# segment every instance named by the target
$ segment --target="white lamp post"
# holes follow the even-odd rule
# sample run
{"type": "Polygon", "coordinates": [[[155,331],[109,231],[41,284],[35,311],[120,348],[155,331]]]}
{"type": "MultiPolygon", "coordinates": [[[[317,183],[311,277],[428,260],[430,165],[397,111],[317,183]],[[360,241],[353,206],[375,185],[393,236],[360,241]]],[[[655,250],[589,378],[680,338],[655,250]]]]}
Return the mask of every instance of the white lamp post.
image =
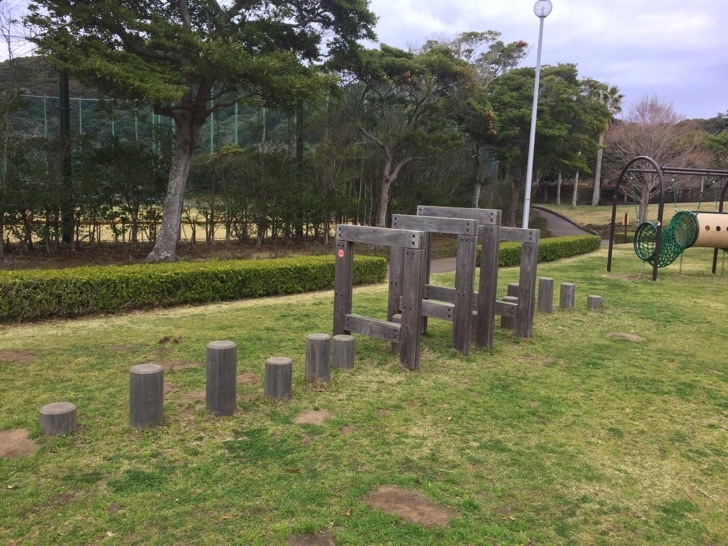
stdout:
{"type": "Polygon", "coordinates": [[[530,211],[531,193],[535,140],[539,88],[541,67],[541,61],[542,43],[544,20],[552,11],[552,4],[550,0],[538,0],[534,6],[534,12],[540,20],[535,79],[531,121],[525,190],[525,194],[522,224],[522,228],[528,228],[530,211]]]}

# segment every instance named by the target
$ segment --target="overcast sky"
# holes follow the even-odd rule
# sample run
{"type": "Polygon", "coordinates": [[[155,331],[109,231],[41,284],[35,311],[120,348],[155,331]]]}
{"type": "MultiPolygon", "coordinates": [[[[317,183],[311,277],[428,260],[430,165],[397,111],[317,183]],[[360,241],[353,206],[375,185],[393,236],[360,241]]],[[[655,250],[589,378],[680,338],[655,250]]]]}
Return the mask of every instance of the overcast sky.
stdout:
{"type": "MultiPolygon", "coordinates": [[[[575,63],[581,77],[590,77],[620,88],[625,97],[624,110],[647,95],[656,95],[664,102],[672,103],[675,112],[689,118],[710,118],[728,110],[728,0],[552,0],[553,12],[545,19],[542,58],[542,64],[575,63]]],[[[428,39],[444,34],[453,36],[464,31],[500,31],[505,42],[524,40],[533,46],[522,66],[536,66],[539,21],[533,12],[534,0],[371,0],[370,8],[378,17],[377,33],[380,42],[405,49],[418,47],[428,39]]]]}

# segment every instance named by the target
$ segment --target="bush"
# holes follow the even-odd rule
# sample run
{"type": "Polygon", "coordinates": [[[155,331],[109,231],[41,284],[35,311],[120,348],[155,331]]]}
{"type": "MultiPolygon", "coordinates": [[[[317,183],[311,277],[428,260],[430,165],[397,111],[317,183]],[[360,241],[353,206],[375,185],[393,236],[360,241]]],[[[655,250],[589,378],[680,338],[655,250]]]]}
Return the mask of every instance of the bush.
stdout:
{"type": "MultiPolygon", "coordinates": [[[[297,293],[332,288],[334,281],[334,256],[317,256],[289,259],[263,260],[239,260],[72,268],[60,270],[8,271],[0,273],[0,322],[19,322],[58,317],[72,317],[100,313],[114,313],[122,311],[187,304],[196,304],[297,293]]],[[[354,283],[359,284],[382,282],[386,276],[387,262],[382,257],[354,256],[354,283]]]]}
{"type": "MultiPolygon", "coordinates": [[[[538,245],[538,262],[547,262],[591,252],[598,249],[601,243],[600,237],[595,235],[588,235],[586,236],[570,236],[540,239],[538,245]]],[[[521,248],[521,244],[513,242],[505,242],[500,244],[499,263],[499,267],[510,267],[520,265],[521,248]]],[[[478,255],[478,264],[480,264],[480,252],[478,255]]]]}

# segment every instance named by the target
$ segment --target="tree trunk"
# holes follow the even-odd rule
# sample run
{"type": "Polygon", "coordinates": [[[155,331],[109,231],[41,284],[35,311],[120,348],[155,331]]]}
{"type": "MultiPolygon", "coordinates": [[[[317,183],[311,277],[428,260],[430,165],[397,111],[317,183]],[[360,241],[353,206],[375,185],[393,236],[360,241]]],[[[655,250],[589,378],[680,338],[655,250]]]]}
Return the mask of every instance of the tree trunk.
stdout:
{"type": "Polygon", "coordinates": [[[153,249],[144,261],[151,262],[166,262],[178,260],[176,252],[180,236],[181,220],[185,189],[193,153],[199,141],[201,129],[206,118],[206,113],[202,111],[179,109],[174,116],[176,132],[176,148],[169,175],[167,191],[164,204],[163,219],[153,249]]]}
{"type": "Polygon", "coordinates": [[[591,206],[598,206],[600,199],[601,174],[603,157],[605,132],[599,133],[599,139],[598,143],[599,145],[596,162],[594,182],[594,188],[591,206]]]}
{"type": "Polygon", "coordinates": [[[380,185],[379,207],[377,215],[377,227],[386,227],[386,221],[390,190],[393,180],[387,174],[383,173],[380,185]]]}
{"type": "Polygon", "coordinates": [[[471,208],[479,208],[480,197],[482,186],[482,181],[481,164],[479,151],[476,146],[473,146],[472,152],[473,166],[473,190],[471,204],[471,208]]]}
{"type": "Polygon", "coordinates": [[[508,226],[516,226],[516,217],[519,206],[520,200],[520,181],[514,177],[511,182],[512,189],[511,196],[511,200],[509,208],[508,226]]]}
{"type": "Polygon", "coordinates": [[[562,180],[562,175],[561,171],[559,171],[557,181],[556,206],[557,205],[561,205],[561,191],[563,179],[562,180]]]}
{"type": "Polygon", "coordinates": [[[578,193],[579,183],[580,171],[577,169],[575,176],[575,177],[572,196],[571,208],[576,208],[578,201],[578,193]]]}

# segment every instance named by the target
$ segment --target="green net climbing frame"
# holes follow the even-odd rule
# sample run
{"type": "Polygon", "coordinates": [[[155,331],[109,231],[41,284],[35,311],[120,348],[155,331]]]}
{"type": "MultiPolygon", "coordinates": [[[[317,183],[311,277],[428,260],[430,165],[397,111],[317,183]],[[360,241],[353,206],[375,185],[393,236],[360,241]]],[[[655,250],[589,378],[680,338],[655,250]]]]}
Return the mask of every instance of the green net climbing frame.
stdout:
{"type": "Polygon", "coordinates": [[[683,251],[694,244],[699,234],[699,225],[696,213],[689,211],[679,211],[673,217],[667,228],[663,229],[661,236],[659,256],[655,257],[656,250],[657,222],[645,222],[639,225],[634,235],[634,247],[636,255],[653,266],[656,258],[660,268],[668,266],[676,260],[683,251]]]}

